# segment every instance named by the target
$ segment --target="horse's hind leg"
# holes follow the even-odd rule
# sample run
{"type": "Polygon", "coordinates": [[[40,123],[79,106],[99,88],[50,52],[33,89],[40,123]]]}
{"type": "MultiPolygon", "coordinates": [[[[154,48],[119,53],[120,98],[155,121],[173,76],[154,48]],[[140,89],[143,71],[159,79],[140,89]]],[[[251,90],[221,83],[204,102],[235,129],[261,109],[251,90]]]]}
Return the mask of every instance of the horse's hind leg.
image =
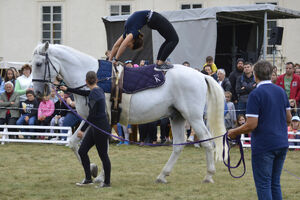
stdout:
{"type": "MultiPolygon", "coordinates": [[[[214,183],[213,178],[214,173],[215,175],[216,168],[215,170],[214,153],[214,145],[213,141],[209,141],[201,143],[201,146],[205,148],[206,154],[207,169],[207,173],[203,181],[205,183],[214,183]]],[[[210,133],[206,127],[202,119],[199,120],[191,120],[191,122],[190,123],[195,132],[197,136],[200,140],[204,140],[212,137],[210,133]]]]}
{"type": "MultiPolygon", "coordinates": [[[[172,129],[173,139],[173,144],[183,143],[185,141],[184,130],[185,132],[184,128],[186,120],[180,115],[179,114],[170,120],[172,129]]],[[[156,182],[161,183],[167,183],[167,180],[164,178],[169,175],[181,152],[184,147],[183,145],[176,145],[174,146],[173,147],[173,151],[168,161],[161,172],[157,178],[156,182]]]]}

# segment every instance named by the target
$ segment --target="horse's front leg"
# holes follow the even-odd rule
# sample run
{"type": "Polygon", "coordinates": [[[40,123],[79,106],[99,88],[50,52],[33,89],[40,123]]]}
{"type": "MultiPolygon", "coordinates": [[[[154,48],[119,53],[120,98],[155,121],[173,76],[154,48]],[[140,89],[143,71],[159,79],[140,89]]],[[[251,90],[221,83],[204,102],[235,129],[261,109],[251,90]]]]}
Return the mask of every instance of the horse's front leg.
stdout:
{"type": "MultiPolygon", "coordinates": [[[[184,147],[183,145],[176,145],[174,146],[173,147],[173,151],[168,161],[159,175],[156,180],[157,183],[167,183],[166,176],[169,176],[181,152],[184,147]]],[[[171,121],[172,132],[173,136],[173,144],[183,143],[185,140],[184,133],[185,119],[181,116],[177,116],[169,121],[171,121]]]]}

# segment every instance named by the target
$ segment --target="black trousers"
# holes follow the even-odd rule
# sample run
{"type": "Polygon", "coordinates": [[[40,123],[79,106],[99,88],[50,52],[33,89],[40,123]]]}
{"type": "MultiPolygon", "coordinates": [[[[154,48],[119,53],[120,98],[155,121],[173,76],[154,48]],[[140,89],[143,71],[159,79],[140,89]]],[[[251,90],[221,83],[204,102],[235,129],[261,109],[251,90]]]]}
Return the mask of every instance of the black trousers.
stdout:
{"type": "Polygon", "coordinates": [[[164,118],[160,120],[160,126],[161,134],[160,138],[162,142],[166,141],[166,137],[167,138],[169,137],[170,125],[169,125],[170,123],[169,118],[164,118]]]}
{"type": "Polygon", "coordinates": [[[151,143],[154,141],[157,141],[157,122],[155,121],[156,122],[152,122],[145,124],[143,124],[139,125],[140,142],[151,143]]]}
{"type": "Polygon", "coordinates": [[[165,38],[165,42],[162,44],[160,48],[157,56],[157,60],[160,60],[165,61],[176,47],[179,41],[178,35],[173,26],[167,19],[158,13],[157,12],[153,12],[152,16],[147,24],[149,28],[156,30],[160,33],[161,36],[165,38]]]}
{"type": "MultiPolygon", "coordinates": [[[[82,163],[85,173],[86,179],[91,180],[90,163],[89,157],[88,154],[89,150],[95,145],[96,145],[97,151],[100,158],[102,162],[104,171],[105,173],[105,178],[104,183],[109,184],[110,184],[111,166],[110,160],[108,154],[108,148],[109,136],[104,133],[101,132],[97,129],[93,127],[90,127],[88,131],[84,137],[78,152],[81,158],[82,163]]],[[[104,128],[101,126],[97,126],[101,128],[99,129],[105,130],[105,131],[110,133],[110,128],[108,127],[104,128]]]]}

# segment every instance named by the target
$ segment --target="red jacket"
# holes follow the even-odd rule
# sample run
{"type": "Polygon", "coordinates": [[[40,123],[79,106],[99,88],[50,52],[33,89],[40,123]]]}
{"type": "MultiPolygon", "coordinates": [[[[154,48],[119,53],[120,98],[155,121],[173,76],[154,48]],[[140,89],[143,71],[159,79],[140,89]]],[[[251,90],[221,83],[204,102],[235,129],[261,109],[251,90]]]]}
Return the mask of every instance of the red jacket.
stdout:
{"type": "MultiPolygon", "coordinates": [[[[295,74],[293,74],[293,78],[291,82],[290,90],[290,94],[289,99],[296,99],[296,102],[299,102],[300,100],[300,76],[299,76],[295,74]]],[[[283,88],[284,89],[285,89],[284,86],[284,78],[285,74],[280,75],[277,79],[276,84],[277,85],[283,88]]]]}

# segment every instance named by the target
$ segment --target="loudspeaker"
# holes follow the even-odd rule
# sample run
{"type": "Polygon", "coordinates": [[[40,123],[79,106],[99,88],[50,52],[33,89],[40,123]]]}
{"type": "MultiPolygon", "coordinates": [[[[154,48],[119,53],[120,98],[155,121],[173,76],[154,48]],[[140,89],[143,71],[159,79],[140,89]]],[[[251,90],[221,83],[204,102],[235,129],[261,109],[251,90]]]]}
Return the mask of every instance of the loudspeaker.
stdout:
{"type": "Polygon", "coordinates": [[[268,44],[271,45],[281,45],[283,32],[283,27],[273,27],[271,30],[270,35],[270,39],[268,40],[268,44]]]}

